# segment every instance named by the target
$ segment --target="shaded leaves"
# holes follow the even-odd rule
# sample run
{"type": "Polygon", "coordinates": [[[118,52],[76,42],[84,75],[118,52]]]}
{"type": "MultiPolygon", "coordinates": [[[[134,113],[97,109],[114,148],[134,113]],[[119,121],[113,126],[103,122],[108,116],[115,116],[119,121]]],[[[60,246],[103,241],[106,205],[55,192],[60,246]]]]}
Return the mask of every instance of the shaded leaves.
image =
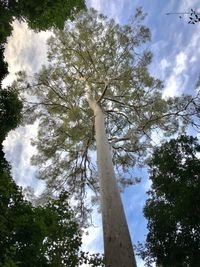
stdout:
{"type": "Polygon", "coordinates": [[[147,193],[149,197],[144,208],[144,214],[148,221],[148,228],[149,232],[147,236],[145,247],[139,247],[141,256],[146,259],[147,267],[150,262],[155,261],[164,267],[173,266],[198,266],[200,262],[200,219],[199,212],[200,168],[200,161],[197,155],[200,151],[200,146],[196,138],[189,136],[182,136],[165,143],[159,148],[156,149],[149,164],[150,168],[150,178],[152,182],[151,190],[147,193]]]}

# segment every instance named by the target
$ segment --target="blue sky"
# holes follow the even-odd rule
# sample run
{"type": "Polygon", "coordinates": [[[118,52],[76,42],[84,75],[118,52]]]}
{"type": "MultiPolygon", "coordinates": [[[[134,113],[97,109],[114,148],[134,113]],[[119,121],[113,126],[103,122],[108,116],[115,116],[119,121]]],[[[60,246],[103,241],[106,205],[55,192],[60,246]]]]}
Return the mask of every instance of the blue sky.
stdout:
{"type": "MultiPolygon", "coordinates": [[[[119,23],[127,23],[134,11],[136,7],[142,6],[147,15],[144,23],[150,28],[152,35],[151,42],[147,44],[147,48],[153,52],[154,56],[150,69],[152,74],[164,81],[165,86],[163,94],[166,96],[171,96],[178,95],[182,93],[194,93],[199,74],[200,46],[200,23],[195,25],[187,24],[188,18],[179,19],[177,15],[165,16],[169,12],[188,12],[192,8],[200,10],[199,0],[183,0],[179,1],[151,0],[152,1],[144,0],[137,1],[129,0],[87,0],[87,5],[95,8],[106,15],[113,18],[119,23]]],[[[8,44],[6,48],[5,57],[9,64],[10,75],[5,79],[4,86],[8,85],[15,77],[14,73],[20,70],[26,70],[30,74],[36,72],[40,69],[41,65],[46,63],[46,39],[50,36],[50,32],[35,33],[27,28],[24,23],[14,22],[14,30],[13,34],[8,40],[8,44]]],[[[12,171],[15,178],[18,183],[24,186],[29,185],[34,186],[37,194],[43,189],[43,185],[35,179],[35,167],[30,165],[30,157],[36,150],[30,145],[30,139],[36,136],[37,124],[27,127],[20,127],[16,130],[11,132],[5,142],[5,150],[7,157],[11,162],[13,167],[12,171]]],[[[138,171],[139,175],[143,177],[141,183],[130,188],[126,189],[122,197],[132,239],[135,244],[138,241],[143,241],[147,232],[146,227],[146,222],[143,216],[142,211],[146,196],[145,193],[148,189],[150,185],[147,173],[145,169],[138,171]]],[[[91,227],[88,231],[89,235],[84,235],[83,239],[84,243],[83,247],[87,250],[94,252],[102,252],[103,248],[101,221],[100,216],[96,211],[93,216],[93,220],[96,227],[91,227]]],[[[145,266],[142,261],[138,259],[138,267],[145,266]]]]}

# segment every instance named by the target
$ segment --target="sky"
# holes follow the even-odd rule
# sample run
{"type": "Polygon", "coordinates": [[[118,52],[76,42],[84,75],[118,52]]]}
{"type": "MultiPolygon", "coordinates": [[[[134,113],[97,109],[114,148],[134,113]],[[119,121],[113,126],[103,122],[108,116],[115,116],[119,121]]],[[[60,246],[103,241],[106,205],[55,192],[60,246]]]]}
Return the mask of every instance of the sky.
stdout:
{"type": "MultiPolygon", "coordinates": [[[[149,1],[145,0],[87,0],[87,7],[93,7],[107,16],[115,19],[117,23],[126,24],[134,13],[135,8],[141,6],[147,14],[144,24],[150,28],[152,36],[151,41],[147,44],[147,48],[153,52],[153,61],[149,68],[152,75],[164,81],[163,96],[173,96],[183,94],[195,94],[195,86],[199,75],[200,45],[200,23],[193,25],[187,23],[188,17],[184,15],[182,20],[176,15],[165,15],[169,12],[189,12],[192,8],[200,12],[200,7],[199,0],[185,0],[177,1],[153,0],[149,1]]],[[[5,57],[9,65],[9,69],[10,75],[4,80],[4,86],[9,85],[15,77],[15,73],[20,70],[26,70],[30,75],[38,71],[43,64],[47,63],[46,54],[46,41],[52,32],[44,32],[36,33],[29,29],[26,24],[15,21],[13,35],[8,38],[8,42],[5,53],[5,57]]],[[[41,193],[44,187],[42,183],[35,178],[36,168],[30,165],[30,157],[36,152],[35,148],[31,146],[30,139],[37,136],[37,124],[29,126],[21,126],[17,129],[10,132],[4,143],[4,148],[7,159],[12,163],[12,172],[16,182],[24,187],[29,186],[33,186],[37,195],[41,193]]],[[[141,183],[126,189],[122,196],[130,232],[133,243],[143,242],[147,233],[146,225],[147,223],[143,216],[142,212],[146,197],[145,192],[149,189],[150,185],[146,169],[142,169],[137,172],[142,178],[141,183]]],[[[103,252],[103,246],[101,222],[101,216],[96,210],[93,215],[93,226],[86,230],[89,233],[83,235],[83,247],[86,251],[95,252],[103,252]]],[[[138,267],[144,267],[144,262],[137,258],[138,267]]]]}

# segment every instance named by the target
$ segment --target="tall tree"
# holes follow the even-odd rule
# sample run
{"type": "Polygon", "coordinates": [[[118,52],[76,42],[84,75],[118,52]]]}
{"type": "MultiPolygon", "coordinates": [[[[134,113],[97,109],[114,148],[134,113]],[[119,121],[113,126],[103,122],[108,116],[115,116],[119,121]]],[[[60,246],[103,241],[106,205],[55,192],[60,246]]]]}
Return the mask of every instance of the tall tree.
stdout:
{"type": "Polygon", "coordinates": [[[152,58],[152,54],[144,49],[144,43],[150,39],[150,32],[142,23],[144,16],[139,8],[136,13],[132,25],[121,26],[92,10],[75,18],[74,23],[68,23],[64,31],[55,31],[54,36],[50,38],[48,57],[50,63],[48,67],[44,66],[31,82],[24,73],[20,73],[18,80],[13,86],[20,91],[36,96],[35,101],[26,103],[28,121],[39,118],[39,129],[38,138],[34,143],[37,147],[38,153],[32,161],[40,167],[40,178],[47,180],[48,189],[60,189],[65,187],[74,192],[74,196],[79,205],[79,209],[84,213],[84,200],[88,186],[96,191],[100,190],[101,205],[103,222],[106,267],[136,266],[133,250],[116,179],[115,170],[124,183],[131,184],[132,180],[130,168],[145,155],[147,151],[151,146],[151,133],[157,129],[161,129],[165,134],[170,135],[178,130],[180,116],[183,128],[190,120],[190,116],[196,112],[192,97],[170,98],[166,100],[162,98],[162,83],[149,74],[148,67],[152,58]],[[97,171],[92,152],[97,149],[97,171]]]}
{"type": "Polygon", "coordinates": [[[200,266],[200,212],[199,208],[200,198],[200,161],[198,154],[200,151],[200,146],[196,138],[189,136],[181,136],[177,139],[173,139],[156,149],[149,164],[150,168],[150,178],[152,182],[151,190],[148,192],[149,198],[146,203],[144,209],[144,214],[148,221],[148,232],[145,248],[143,251],[143,255],[148,262],[156,261],[159,266],[167,267],[172,266],[180,267],[185,266],[200,266]]]}

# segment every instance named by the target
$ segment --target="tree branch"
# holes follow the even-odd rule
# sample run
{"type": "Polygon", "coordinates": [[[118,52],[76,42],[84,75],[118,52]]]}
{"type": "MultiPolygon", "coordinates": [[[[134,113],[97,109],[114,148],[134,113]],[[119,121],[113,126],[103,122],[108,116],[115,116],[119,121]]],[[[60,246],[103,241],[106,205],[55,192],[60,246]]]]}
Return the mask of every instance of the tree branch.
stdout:
{"type": "Polygon", "coordinates": [[[101,103],[100,102],[104,97],[108,88],[109,84],[110,83],[105,82],[105,86],[103,91],[101,95],[97,100],[97,103],[101,103]]]}

